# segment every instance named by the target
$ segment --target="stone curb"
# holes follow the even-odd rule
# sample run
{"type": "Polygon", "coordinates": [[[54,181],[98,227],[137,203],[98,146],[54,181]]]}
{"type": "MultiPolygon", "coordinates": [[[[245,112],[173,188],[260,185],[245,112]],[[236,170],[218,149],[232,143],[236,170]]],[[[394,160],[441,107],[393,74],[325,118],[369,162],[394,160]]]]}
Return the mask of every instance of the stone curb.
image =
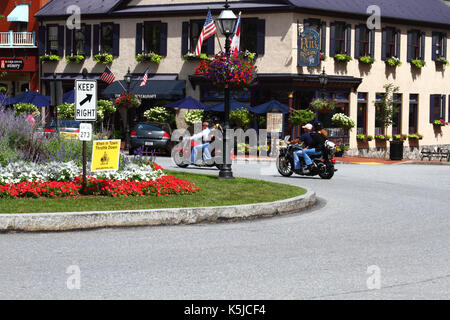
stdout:
{"type": "Polygon", "coordinates": [[[81,230],[110,227],[127,227],[190,224],[203,222],[226,221],[233,221],[283,215],[303,210],[314,205],[317,201],[315,192],[308,191],[305,195],[274,202],[252,204],[231,206],[165,209],[135,210],[78,212],[54,213],[5,214],[0,214],[0,232],[19,231],[31,232],[36,231],[58,231],[81,230]]]}

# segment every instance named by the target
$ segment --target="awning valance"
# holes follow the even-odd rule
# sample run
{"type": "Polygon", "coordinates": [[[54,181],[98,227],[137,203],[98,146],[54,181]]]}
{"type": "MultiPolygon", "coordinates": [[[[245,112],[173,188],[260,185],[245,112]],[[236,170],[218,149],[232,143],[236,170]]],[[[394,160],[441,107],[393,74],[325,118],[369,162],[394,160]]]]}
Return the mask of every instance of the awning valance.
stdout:
{"type": "MultiPolygon", "coordinates": [[[[132,80],[129,88],[130,92],[136,94],[137,97],[141,99],[170,100],[177,100],[185,97],[185,92],[186,84],[185,80],[148,80],[145,86],[140,87],[141,81],[139,80],[132,80]]],[[[123,80],[113,82],[103,92],[103,96],[110,98],[118,98],[123,93],[127,92],[127,83],[123,80]]]]}
{"type": "Polygon", "coordinates": [[[29,5],[25,4],[20,4],[22,5],[17,5],[13,10],[7,17],[7,21],[12,22],[28,22],[29,20],[29,5]]]}

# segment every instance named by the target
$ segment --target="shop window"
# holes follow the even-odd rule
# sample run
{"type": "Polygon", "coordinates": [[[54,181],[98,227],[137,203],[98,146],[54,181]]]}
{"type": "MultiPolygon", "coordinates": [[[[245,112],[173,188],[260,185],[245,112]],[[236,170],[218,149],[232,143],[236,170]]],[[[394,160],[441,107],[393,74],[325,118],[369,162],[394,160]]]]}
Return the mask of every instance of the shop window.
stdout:
{"type": "Polygon", "coordinates": [[[367,107],[368,103],[367,98],[367,93],[358,93],[358,101],[357,122],[357,134],[367,134],[367,107]]]}
{"type": "Polygon", "coordinates": [[[414,134],[418,132],[418,108],[419,98],[418,94],[410,94],[409,103],[409,123],[408,128],[409,126],[408,133],[410,134],[414,134]]]}

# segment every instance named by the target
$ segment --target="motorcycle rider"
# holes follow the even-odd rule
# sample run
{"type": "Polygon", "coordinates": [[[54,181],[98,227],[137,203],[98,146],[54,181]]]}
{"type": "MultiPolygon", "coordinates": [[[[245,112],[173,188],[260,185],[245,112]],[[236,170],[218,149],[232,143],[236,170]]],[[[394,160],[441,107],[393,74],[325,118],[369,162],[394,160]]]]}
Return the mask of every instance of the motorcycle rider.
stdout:
{"type": "Polygon", "coordinates": [[[303,150],[303,156],[308,170],[311,171],[313,164],[312,160],[311,160],[310,156],[315,155],[319,155],[322,153],[324,144],[326,140],[327,132],[323,128],[322,122],[315,122],[314,127],[315,131],[310,133],[312,139],[312,143],[303,150]]]}
{"type": "MultiPolygon", "coordinates": [[[[305,147],[303,150],[299,150],[294,152],[293,154],[294,162],[294,169],[296,170],[300,170],[300,161],[299,157],[301,156],[304,157],[304,151],[307,147],[311,145],[313,141],[312,138],[311,133],[313,128],[312,124],[309,123],[304,126],[302,126],[305,132],[300,137],[296,139],[289,143],[297,143],[302,142],[305,147]]],[[[306,167],[303,169],[307,169],[306,167]]]]}
{"type": "Polygon", "coordinates": [[[204,159],[206,160],[210,160],[211,158],[211,154],[208,148],[210,144],[212,138],[211,134],[211,130],[209,128],[209,124],[206,120],[202,124],[202,131],[190,137],[190,140],[198,140],[202,139],[204,143],[193,147],[191,154],[190,160],[192,164],[194,164],[197,158],[197,154],[198,154],[200,150],[202,150],[204,154],[204,159]]]}

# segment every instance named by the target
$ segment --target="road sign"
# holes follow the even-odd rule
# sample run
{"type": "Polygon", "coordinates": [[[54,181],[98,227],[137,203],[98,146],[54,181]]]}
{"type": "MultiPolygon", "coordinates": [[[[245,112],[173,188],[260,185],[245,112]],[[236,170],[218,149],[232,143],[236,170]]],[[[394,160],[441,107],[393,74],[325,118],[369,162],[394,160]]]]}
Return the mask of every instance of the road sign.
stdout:
{"type": "Polygon", "coordinates": [[[92,139],[92,125],[89,123],[81,123],[80,126],[80,130],[78,136],[79,140],[82,141],[91,141],[92,139]]]}
{"type": "Polygon", "coordinates": [[[97,117],[97,84],[96,80],[84,80],[75,80],[75,120],[82,121],[96,121],[97,117]]]}
{"type": "Polygon", "coordinates": [[[92,156],[91,171],[118,170],[119,166],[120,152],[120,148],[121,140],[95,140],[93,144],[92,156]]]}

